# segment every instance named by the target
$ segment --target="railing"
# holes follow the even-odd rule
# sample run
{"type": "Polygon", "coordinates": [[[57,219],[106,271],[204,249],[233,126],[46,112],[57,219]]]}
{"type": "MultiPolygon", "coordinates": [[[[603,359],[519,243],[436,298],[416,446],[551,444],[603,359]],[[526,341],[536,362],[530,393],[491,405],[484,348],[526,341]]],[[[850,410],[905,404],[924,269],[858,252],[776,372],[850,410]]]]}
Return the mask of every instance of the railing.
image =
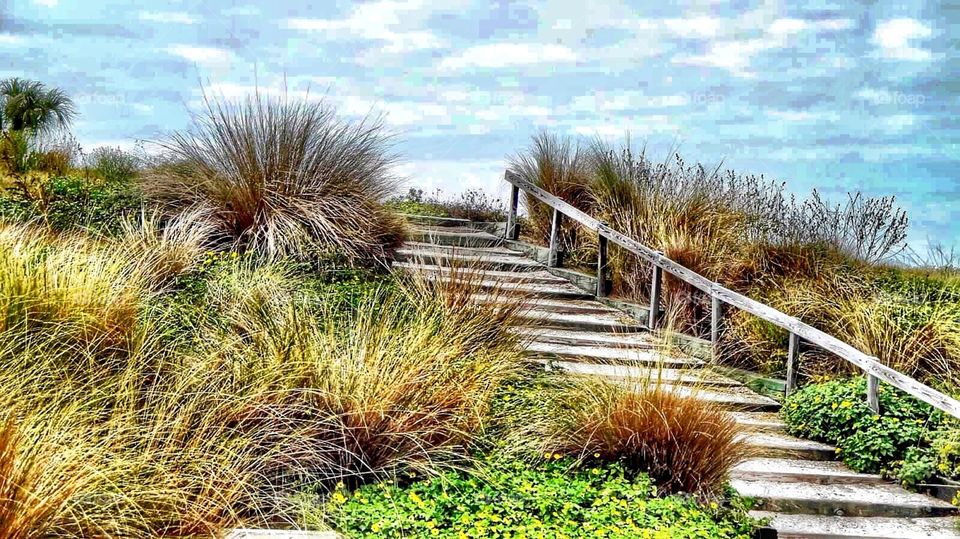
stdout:
{"type": "Polygon", "coordinates": [[[507,239],[519,239],[518,203],[521,190],[549,206],[553,209],[548,265],[556,267],[560,264],[559,251],[560,232],[564,218],[569,218],[598,234],[597,296],[605,296],[609,291],[607,273],[608,256],[607,249],[609,240],[653,265],[648,326],[654,330],[658,324],[663,275],[664,271],[709,295],[711,299],[711,341],[715,349],[719,340],[722,305],[729,305],[752,314],[789,332],[786,390],[788,395],[796,388],[797,374],[797,361],[801,340],[826,350],[853,364],[866,373],[868,380],[866,398],[872,411],[879,412],[878,385],[881,380],[955,417],[960,418],[960,402],[942,393],[880,363],[878,359],[868,355],[844,342],[776,309],[742,295],[706,278],[608,226],[508,170],[505,174],[505,181],[512,185],[506,231],[507,239]]]}

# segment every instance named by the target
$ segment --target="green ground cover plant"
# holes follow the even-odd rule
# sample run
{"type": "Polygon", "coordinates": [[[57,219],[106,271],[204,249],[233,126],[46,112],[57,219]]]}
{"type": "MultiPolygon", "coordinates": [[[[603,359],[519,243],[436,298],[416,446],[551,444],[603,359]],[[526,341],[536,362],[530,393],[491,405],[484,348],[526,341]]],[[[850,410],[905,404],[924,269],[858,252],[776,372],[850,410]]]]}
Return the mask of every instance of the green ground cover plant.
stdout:
{"type": "Polygon", "coordinates": [[[879,395],[881,412],[877,414],[870,410],[864,397],[866,388],[865,378],[831,380],[807,385],[788,397],[781,412],[791,434],[836,445],[838,449],[838,458],[857,472],[880,473],[897,479],[905,485],[914,485],[930,479],[935,475],[954,479],[959,477],[957,465],[960,449],[955,421],[946,419],[942,413],[891,387],[881,385],[879,395]]]}
{"type": "Polygon", "coordinates": [[[484,459],[473,472],[451,471],[432,478],[373,484],[352,491],[342,488],[335,490],[327,503],[319,509],[309,508],[308,517],[319,523],[328,523],[356,538],[407,537],[478,538],[494,537],[606,538],[749,538],[759,524],[745,515],[746,502],[734,497],[729,505],[699,504],[693,497],[656,497],[657,489],[646,475],[630,475],[619,465],[578,466],[558,454],[537,464],[495,457],[484,459]]]}

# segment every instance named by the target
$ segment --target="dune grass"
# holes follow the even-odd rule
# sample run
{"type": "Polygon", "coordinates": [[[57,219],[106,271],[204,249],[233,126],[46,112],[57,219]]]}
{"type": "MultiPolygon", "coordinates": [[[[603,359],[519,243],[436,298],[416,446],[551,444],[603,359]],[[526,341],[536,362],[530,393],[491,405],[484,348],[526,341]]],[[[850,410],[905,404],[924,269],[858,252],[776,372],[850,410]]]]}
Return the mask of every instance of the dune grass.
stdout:
{"type": "Polygon", "coordinates": [[[339,118],[333,108],[324,102],[284,97],[272,98],[259,93],[239,102],[205,96],[205,107],[190,131],[177,133],[160,144],[166,155],[143,173],[143,185],[146,195],[175,214],[186,211],[206,215],[219,234],[213,238],[230,243],[237,249],[273,255],[300,254],[318,248],[334,248],[354,257],[384,259],[403,236],[401,223],[380,204],[396,189],[397,179],[390,170],[396,159],[390,148],[390,138],[379,121],[371,118],[354,124],[339,118]]]}
{"type": "Polygon", "coordinates": [[[653,371],[650,378],[626,378],[614,380],[576,375],[548,375],[539,377],[534,383],[520,383],[500,415],[507,426],[495,432],[495,439],[508,450],[521,449],[521,454],[551,457],[569,457],[585,466],[617,463],[629,473],[645,473],[663,494],[683,492],[709,499],[722,496],[729,470],[755,452],[745,441],[743,428],[721,408],[699,398],[699,386],[670,386],[653,371]]]}
{"type": "MultiPolygon", "coordinates": [[[[877,357],[885,363],[936,386],[957,385],[960,351],[955,338],[959,302],[953,293],[949,271],[941,271],[927,280],[928,296],[919,299],[905,284],[918,279],[895,264],[905,247],[907,216],[890,197],[871,199],[854,192],[841,204],[831,204],[816,192],[802,201],[786,194],[785,184],[697,164],[689,165],[677,155],[659,163],[627,143],[619,148],[601,141],[583,144],[542,133],[534,138],[533,146],[511,161],[511,167],[520,175],[692,270],[804,320],[877,357]]],[[[745,313],[729,312],[722,347],[724,361],[782,376],[788,334],[745,313]]],[[[663,294],[673,328],[702,337],[709,336],[710,298],[676,279],[666,275],[663,294]]],[[[632,254],[612,247],[610,258],[615,294],[639,302],[648,302],[651,269],[632,254]]],[[[816,350],[804,349],[800,368],[803,375],[850,372],[849,364],[816,350]]],[[[597,248],[591,235],[566,233],[563,248],[581,253],[578,258],[590,259],[597,248]]],[[[529,237],[544,244],[549,236],[549,216],[532,204],[529,237]]]]}
{"type": "Polygon", "coordinates": [[[520,366],[516,337],[504,329],[517,308],[473,303],[470,286],[459,280],[447,285],[413,279],[369,293],[349,313],[302,288],[302,280],[292,266],[269,264],[248,256],[223,260],[223,271],[208,271],[205,298],[190,306],[170,305],[179,296],[168,290],[170,274],[194,269],[203,257],[192,237],[133,228],[126,234],[127,248],[81,236],[56,236],[11,224],[0,234],[7,321],[0,334],[0,388],[6,412],[0,456],[12,494],[4,509],[28,537],[52,535],[141,537],[207,535],[241,523],[293,522],[289,497],[303,483],[325,489],[341,481],[356,485],[413,469],[429,474],[466,459],[474,434],[483,426],[491,393],[520,366]],[[182,308],[200,310],[184,326],[182,308]],[[143,248],[155,241],[169,244],[159,249],[143,248]]]}

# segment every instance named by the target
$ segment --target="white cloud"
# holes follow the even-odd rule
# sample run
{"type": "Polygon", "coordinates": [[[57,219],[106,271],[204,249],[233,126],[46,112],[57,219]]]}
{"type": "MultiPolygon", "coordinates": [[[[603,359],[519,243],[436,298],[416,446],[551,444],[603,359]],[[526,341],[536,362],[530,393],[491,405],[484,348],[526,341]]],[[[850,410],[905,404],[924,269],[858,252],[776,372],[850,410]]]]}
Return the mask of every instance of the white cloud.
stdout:
{"type": "Polygon", "coordinates": [[[634,91],[624,91],[611,94],[597,94],[573,97],[570,106],[571,111],[590,112],[596,111],[613,112],[644,108],[662,108],[683,106],[689,104],[689,98],[684,95],[666,95],[650,96],[634,91]]]}
{"type": "Polygon", "coordinates": [[[776,119],[792,123],[809,121],[817,117],[812,113],[807,111],[789,110],[771,110],[766,113],[776,119]]]}
{"type": "Polygon", "coordinates": [[[552,44],[520,43],[496,43],[471,47],[463,51],[458,55],[445,58],[440,64],[441,70],[457,70],[469,67],[496,68],[511,66],[550,63],[564,63],[575,62],[577,57],[573,50],[565,46],[552,44]]]}
{"type": "Polygon", "coordinates": [[[60,0],[33,0],[33,3],[40,6],[51,8],[57,6],[60,0]]]}
{"type": "Polygon", "coordinates": [[[22,38],[16,35],[3,33],[5,34],[0,34],[0,46],[7,45],[18,45],[22,43],[22,38]]]}
{"type": "Polygon", "coordinates": [[[342,19],[290,18],[284,24],[286,28],[307,32],[317,32],[335,35],[346,38],[352,37],[386,42],[382,51],[389,53],[401,53],[443,47],[443,41],[432,32],[428,30],[405,28],[412,15],[426,7],[425,2],[411,1],[404,2],[389,0],[380,0],[374,2],[358,5],[348,17],[342,19]]]}
{"type": "MultiPolygon", "coordinates": [[[[696,37],[708,38],[716,36],[721,27],[721,19],[713,17],[700,16],[696,17],[663,19],[662,24],[673,33],[685,38],[696,37]]],[[[653,21],[652,26],[659,26],[659,21],[653,21]]]]}
{"type": "Polygon", "coordinates": [[[181,12],[157,12],[141,11],[139,14],[139,20],[144,21],[161,23],[166,24],[184,24],[191,25],[199,22],[198,18],[187,13],[181,12]]]}
{"type": "Polygon", "coordinates": [[[839,31],[852,29],[856,23],[850,19],[835,19],[813,20],[790,18],[777,18],[766,29],[767,33],[776,36],[789,36],[805,31],[812,31],[816,32],[829,31],[839,31]]]}
{"type": "Polygon", "coordinates": [[[798,33],[808,28],[808,24],[806,20],[791,18],[780,18],[773,21],[767,29],[768,32],[775,35],[788,35],[798,33]]]}
{"type": "Polygon", "coordinates": [[[503,200],[508,191],[503,176],[506,165],[502,160],[424,160],[405,163],[395,166],[395,172],[402,177],[410,178],[410,186],[422,189],[429,194],[439,188],[443,195],[450,196],[472,189],[480,189],[496,199],[503,200]]]}
{"type": "Polygon", "coordinates": [[[908,18],[899,18],[883,21],[876,26],[873,37],[873,41],[880,49],[881,55],[887,58],[914,61],[921,61],[931,59],[931,54],[929,50],[913,46],[911,42],[928,38],[933,34],[930,27],[914,19],[908,18]]]}
{"type": "Polygon", "coordinates": [[[240,6],[226,8],[220,11],[222,16],[255,16],[260,14],[261,12],[258,7],[250,5],[240,6]]]}
{"type": "Polygon", "coordinates": [[[896,114],[887,116],[880,117],[880,125],[885,132],[890,133],[899,133],[911,131],[919,122],[918,116],[911,114],[896,114]]]}
{"type": "Polygon", "coordinates": [[[609,118],[602,122],[582,123],[573,123],[567,122],[572,133],[577,135],[589,137],[614,138],[622,137],[628,133],[632,136],[648,136],[659,133],[670,133],[677,134],[680,128],[672,122],[671,117],[660,114],[654,115],[632,116],[627,117],[619,116],[609,118]]]}
{"type": "Polygon", "coordinates": [[[750,67],[754,56],[766,50],[787,47],[790,43],[792,38],[802,32],[838,31],[853,28],[854,21],[847,19],[829,19],[816,21],[792,18],[777,18],[767,25],[754,28],[754,32],[760,32],[759,36],[746,39],[719,39],[712,42],[705,53],[697,55],[679,55],[673,58],[673,63],[711,67],[727,70],[736,76],[750,78],[755,76],[750,67]]]}
{"type": "Polygon", "coordinates": [[[135,112],[142,114],[149,114],[153,112],[154,108],[153,106],[146,104],[134,103],[136,104],[131,105],[135,112]]]}
{"type": "Polygon", "coordinates": [[[712,43],[706,53],[702,55],[683,55],[673,58],[674,63],[720,68],[729,71],[735,75],[743,77],[751,77],[755,75],[748,70],[753,56],[762,51],[772,47],[774,43],[769,40],[754,38],[756,39],[723,41],[712,43]]]}
{"type": "Polygon", "coordinates": [[[164,49],[169,53],[187,60],[204,66],[215,67],[222,67],[227,65],[232,61],[233,57],[232,53],[228,50],[219,48],[187,45],[175,45],[164,49]]]}

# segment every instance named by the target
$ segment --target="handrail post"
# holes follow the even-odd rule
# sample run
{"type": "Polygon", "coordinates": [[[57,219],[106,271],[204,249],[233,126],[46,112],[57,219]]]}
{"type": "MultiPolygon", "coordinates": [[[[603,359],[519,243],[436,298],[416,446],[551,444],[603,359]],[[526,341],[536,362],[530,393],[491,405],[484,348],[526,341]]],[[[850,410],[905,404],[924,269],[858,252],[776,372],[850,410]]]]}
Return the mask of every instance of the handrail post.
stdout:
{"type": "Polygon", "coordinates": [[[562,263],[561,254],[559,251],[559,246],[561,239],[561,229],[563,214],[557,208],[553,208],[549,249],[547,264],[548,267],[560,267],[562,263]]]}
{"type": "Polygon", "coordinates": [[[648,318],[648,328],[652,330],[656,329],[659,321],[659,316],[663,275],[663,271],[661,267],[654,263],[652,269],[652,275],[650,295],[649,313],[648,318]]]}
{"type": "Polygon", "coordinates": [[[505,233],[505,238],[512,240],[517,240],[519,237],[520,228],[517,214],[518,212],[519,198],[519,187],[511,183],[511,192],[508,210],[509,210],[505,233]]]}
{"type": "Polygon", "coordinates": [[[608,295],[607,277],[608,255],[608,239],[601,232],[598,236],[597,280],[597,284],[596,297],[604,297],[608,295]]]}
{"type": "Polygon", "coordinates": [[[867,402],[869,407],[875,414],[879,414],[880,409],[879,402],[879,396],[878,392],[879,388],[879,379],[873,375],[868,373],[867,376],[867,402]]]}
{"type": "Polygon", "coordinates": [[[717,359],[718,355],[718,349],[720,337],[720,328],[722,312],[722,304],[719,298],[715,295],[711,294],[711,341],[714,359],[717,359]]]}
{"type": "Polygon", "coordinates": [[[797,388],[797,361],[799,353],[799,336],[791,331],[789,337],[787,357],[786,372],[785,395],[788,396],[797,388]]]}

